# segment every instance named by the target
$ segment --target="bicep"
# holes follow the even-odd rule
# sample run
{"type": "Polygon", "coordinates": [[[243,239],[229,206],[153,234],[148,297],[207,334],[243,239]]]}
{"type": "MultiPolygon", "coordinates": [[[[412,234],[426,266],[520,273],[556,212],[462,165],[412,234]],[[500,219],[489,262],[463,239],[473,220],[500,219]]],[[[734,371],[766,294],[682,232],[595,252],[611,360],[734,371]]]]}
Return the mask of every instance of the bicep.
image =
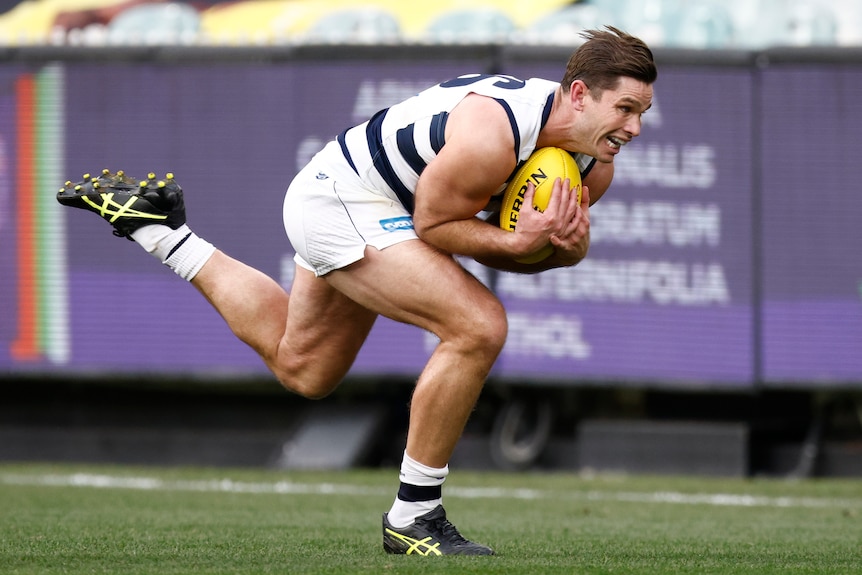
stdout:
{"type": "Polygon", "coordinates": [[[583,181],[583,185],[587,186],[589,190],[590,204],[592,205],[602,197],[609,187],[612,181],[614,173],[614,163],[608,163],[596,162],[583,181]]]}
{"type": "Polygon", "coordinates": [[[506,113],[498,103],[482,96],[468,96],[450,114],[446,130],[446,143],[435,158],[423,171],[416,189],[414,221],[418,232],[445,222],[471,218],[483,209],[491,197],[515,167],[514,138],[506,113]]]}

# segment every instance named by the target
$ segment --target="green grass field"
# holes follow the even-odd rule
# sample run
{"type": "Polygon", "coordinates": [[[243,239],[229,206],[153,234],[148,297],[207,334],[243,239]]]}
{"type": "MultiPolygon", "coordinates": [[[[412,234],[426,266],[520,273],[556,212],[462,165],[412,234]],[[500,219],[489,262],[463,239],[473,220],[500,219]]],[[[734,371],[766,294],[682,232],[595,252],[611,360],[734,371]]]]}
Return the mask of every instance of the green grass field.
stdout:
{"type": "Polygon", "coordinates": [[[450,517],[466,536],[495,547],[498,557],[434,558],[386,555],[381,548],[380,516],[388,507],[397,487],[396,471],[356,471],[333,473],[290,473],[256,470],[139,468],[94,466],[0,465],[0,572],[4,574],[253,574],[276,573],[319,574],[498,574],[862,574],[862,481],[727,480],[671,477],[582,476],[567,474],[452,473],[443,492],[450,517]]]}

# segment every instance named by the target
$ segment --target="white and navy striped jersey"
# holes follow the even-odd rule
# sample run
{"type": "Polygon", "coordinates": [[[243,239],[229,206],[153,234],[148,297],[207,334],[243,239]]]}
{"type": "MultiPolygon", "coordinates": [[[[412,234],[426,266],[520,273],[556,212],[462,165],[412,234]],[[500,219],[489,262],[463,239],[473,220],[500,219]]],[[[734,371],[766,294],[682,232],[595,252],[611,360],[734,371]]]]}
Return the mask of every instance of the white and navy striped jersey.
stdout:
{"type": "MultiPolygon", "coordinates": [[[[375,114],[371,119],[340,134],[337,139],[348,163],[367,185],[402,203],[411,214],[414,206],[413,196],[421,173],[445,145],[445,127],[449,112],[467,95],[473,93],[494,98],[506,110],[514,136],[514,152],[519,166],[533,153],[541,129],[548,119],[558,83],[541,79],[521,80],[510,76],[473,74],[459,77],[439,84],[421,92],[415,96],[375,114]]],[[[573,154],[584,177],[596,161],[592,157],[582,154],[573,154]]],[[[503,182],[499,192],[506,188],[503,182]]]]}

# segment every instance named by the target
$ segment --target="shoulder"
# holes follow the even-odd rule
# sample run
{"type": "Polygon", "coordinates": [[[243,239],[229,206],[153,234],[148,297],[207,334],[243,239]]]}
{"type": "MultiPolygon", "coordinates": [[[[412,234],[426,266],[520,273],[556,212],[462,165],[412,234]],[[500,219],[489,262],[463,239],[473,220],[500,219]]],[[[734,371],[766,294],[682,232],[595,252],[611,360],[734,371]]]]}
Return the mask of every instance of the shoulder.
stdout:
{"type": "Polygon", "coordinates": [[[476,94],[469,94],[450,112],[446,127],[446,146],[457,144],[467,146],[474,150],[481,150],[482,155],[515,161],[513,153],[515,138],[508,112],[495,99],[476,94]]]}
{"type": "Polygon", "coordinates": [[[506,75],[480,74],[466,74],[441,83],[432,88],[432,92],[454,92],[473,93],[503,99],[515,98],[520,99],[534,97],[543,97],[555,90],[559,83],[539,78],[522,79],[514,76],[506,75]]]}

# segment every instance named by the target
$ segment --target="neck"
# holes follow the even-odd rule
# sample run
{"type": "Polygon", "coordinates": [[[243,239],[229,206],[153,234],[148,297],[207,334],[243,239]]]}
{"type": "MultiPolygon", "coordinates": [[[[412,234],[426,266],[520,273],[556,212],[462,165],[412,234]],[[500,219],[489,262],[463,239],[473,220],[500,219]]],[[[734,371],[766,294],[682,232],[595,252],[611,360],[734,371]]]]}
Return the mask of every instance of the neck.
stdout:
{"type": "Polygon", "coordinates": [[[537,148],[546,147],[559,147],[574,152],[584,151],[583,143],[572,139],[573,127],[577,120],[576,112],[571,104],[569,94],[562,91],[562,87],[558,87],[555,92],[550,114],[546,123],[542,129],[537,140],[537,148]]]}

